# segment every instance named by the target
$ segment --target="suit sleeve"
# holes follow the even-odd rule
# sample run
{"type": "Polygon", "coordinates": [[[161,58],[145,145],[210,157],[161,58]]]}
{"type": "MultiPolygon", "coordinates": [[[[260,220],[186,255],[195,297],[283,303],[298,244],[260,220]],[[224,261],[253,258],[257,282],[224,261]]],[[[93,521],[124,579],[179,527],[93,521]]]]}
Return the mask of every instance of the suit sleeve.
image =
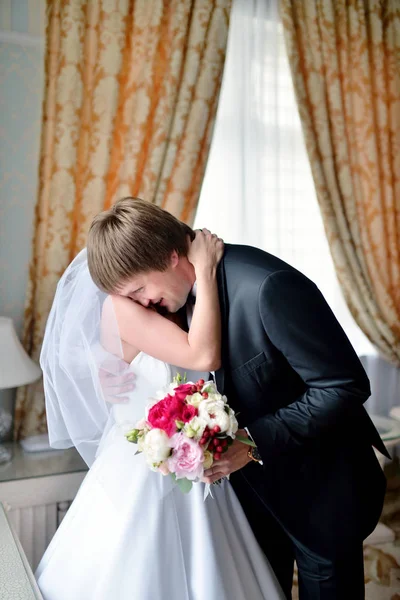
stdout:
{"type": "Polygon", "coordinates": [[[264,416],[249,424],[248,428],[264,459],[297,449],[310,441],[324,435],[366,401],[370,394],[369,380],[351,344],[324,298],[314,283],[297,271],[279,271],[267,276],[260,289],[259,300],[260,315],[265,332],[271,342],[283,355],[307,386],[305,393],[275,413],[264,416]]]}

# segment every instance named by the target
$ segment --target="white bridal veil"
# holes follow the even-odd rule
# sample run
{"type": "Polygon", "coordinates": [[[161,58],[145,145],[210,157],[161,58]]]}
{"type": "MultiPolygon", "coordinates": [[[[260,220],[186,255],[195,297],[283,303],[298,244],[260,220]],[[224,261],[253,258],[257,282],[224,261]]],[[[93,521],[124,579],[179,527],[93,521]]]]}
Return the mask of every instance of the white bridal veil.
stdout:
{"type": "Polygon", "coordinates": [[[58,284],[51,311],[47,322],[40,359],[43,375],[50,446],[61,449],[75,446],[89,467],[93,462],[101,439],[107,427],[111,411],[111,404],[106,401],[101,384],[100,372],[118,374],[126,363],[121,362],[122,351],[115,319],[110,318],[107,324],[107,338],[112,340],[112,346],[108,345],[109,352],[101,345],[102,329],[102,309],[107,295],[99,290],[90,277],[85,249],[79,253],[66,270],[58,284]]]}
{"type": "MultiPolygon", "coordinates": [[[[112,384],[120,392],[127,373],[135,375],[134,389],[127,407],[129,418],[123,422],[134,424],[144,416],[142,399],[147,403],[149,396],[149,381],[152,390],[157,371],[162,371],[162,380],[170,368],[159,361],[154,361],[146,376],[143,371],[123,361],[123,353],[116,317],[111,305],[104,305],[109,297],[94,284],[88,268],[86,248],[77,255],[68,267],[59,281],[51,310],[47,321],[40,359],[43,374],[49,441],[53,448],[63,449],[75,446],[90,468],[95,460],[100,444],[109,440],[108,435],[116,424],[113,406],[119,400],[114,398],[110,403],[112,384]]],[[[171,477],[158,477],[157,492],[159,498],[163,497],[175,487],[171,477]]],[[[115,478],[114,493],[125,483],[115,478]]],[[[130,467],[130,473],[141,464],[136,460],[130,467]]],[[[204,498],[208,495],[211,486],[205,485],[204,498]]],[[[127,456],[134,456],[135,452],[131,446],[127,456]]],[[[109,469],[115,472],[116,464],[109,464],[109,469]]],[[[117,410],[120,419],[122,410],[119,406],[117,410]]],[[[127,448],[132,445],[126,442],[127,448]]],[[[121,463],[121,455],[117,462],[121,463]]],[[[121,505],[121,497],[117,502],[121,505]]]]}

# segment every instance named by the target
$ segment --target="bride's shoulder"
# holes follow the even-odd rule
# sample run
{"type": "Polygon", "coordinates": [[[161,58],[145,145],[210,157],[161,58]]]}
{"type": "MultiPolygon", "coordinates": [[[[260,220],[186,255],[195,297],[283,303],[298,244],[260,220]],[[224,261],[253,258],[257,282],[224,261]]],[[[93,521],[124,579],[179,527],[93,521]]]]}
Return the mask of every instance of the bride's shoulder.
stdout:
{"type": "MultiPolygon", "coordinates": [[[[101,319],[101,337],[102,345],[110,352],[123,358],[126,362],[131,363],[141,350],[121,339],[120,335],[119,312],[124,305],[126,301],[133,305],[143,308],[127,298],[112,296],[108,295],[103,304],[101,319]]],[[[130,313],[132,317],[130,321],[133,327],[135,323],[135,308],[133,307],[130,313]]]]}

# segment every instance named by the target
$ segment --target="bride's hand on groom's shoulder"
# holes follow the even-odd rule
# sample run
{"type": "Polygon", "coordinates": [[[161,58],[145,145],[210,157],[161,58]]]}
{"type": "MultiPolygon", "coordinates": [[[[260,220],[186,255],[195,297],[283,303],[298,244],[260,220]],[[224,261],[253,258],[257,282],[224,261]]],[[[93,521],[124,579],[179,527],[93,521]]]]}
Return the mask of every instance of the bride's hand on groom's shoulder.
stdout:
{"type": "Polygon", "coordinates": [[[190,244],[188,254],[188,259],[193,265],[196,272],[207,270],[213,270],[219,263],[223,256],[224,248],[224,241],[216,235],[212,233],[207,229],[204,228],[199,230],[195,230],[196,236],[190,244]]]}
{"type": "MultiPolygon", "coordinates": [[[[210,469],[205,470],[202,481],[210,484],[246,466],[251,460],[248,455],[249,446],[237,440],[234,441],[226,452],[222,456],[220,460],[214,462],[210,469]]],[[[238,429],[237,433],[242,436],[247,437],[247,431],[238,429]]]]}
{"type": "Polygon", "coordinates": [[[98,370],[100,384],[106,401],[111,404],[126,403],[129,401],[129,397],[126,395],[133,391],[135,387],[135,375],[129,367],[131,366],[121,359],[113,358],[113,361],[106,360],[101,363],[98,370]]]}

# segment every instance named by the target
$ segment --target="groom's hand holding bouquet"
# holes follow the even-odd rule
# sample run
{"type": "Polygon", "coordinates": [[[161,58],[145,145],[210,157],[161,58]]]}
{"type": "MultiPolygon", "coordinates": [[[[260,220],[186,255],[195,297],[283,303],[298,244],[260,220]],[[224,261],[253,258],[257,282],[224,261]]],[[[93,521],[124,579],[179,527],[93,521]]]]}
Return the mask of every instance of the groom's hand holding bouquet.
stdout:
{"type": "Polygon", "coordinates": [[[238,429],[234,440],[227,449],[226,454],[224,454],[213,462],[212,466],[204,470],[202,481],[209,484],[215,483],[225,477],[229,477],[230,474],[242,468],[254,459],[250,459],[248,449],[245,445],[250,445],[255,447],[255,443],[251,441],[247,433],[244,429],[238,429]]]}

